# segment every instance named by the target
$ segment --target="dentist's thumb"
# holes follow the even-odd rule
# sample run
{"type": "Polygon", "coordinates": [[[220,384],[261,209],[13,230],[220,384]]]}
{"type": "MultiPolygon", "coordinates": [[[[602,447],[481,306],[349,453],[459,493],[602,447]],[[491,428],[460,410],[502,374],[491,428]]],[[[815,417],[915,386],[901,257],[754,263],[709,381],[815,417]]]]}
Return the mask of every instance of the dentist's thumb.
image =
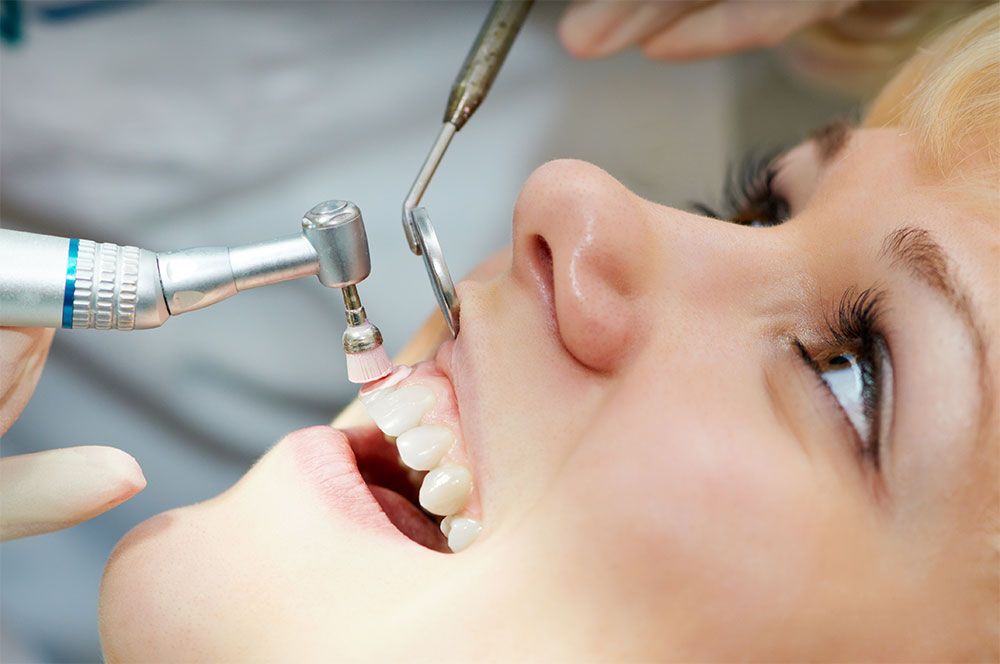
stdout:
{"type": "Polygon", "coordinates": [[[132,456],[118,449],[104,446],[81,446],[0,458],[0,542],[67,528],[92,518],[126,501],[144,488],[146,481],[138,464],[132,456]]]}

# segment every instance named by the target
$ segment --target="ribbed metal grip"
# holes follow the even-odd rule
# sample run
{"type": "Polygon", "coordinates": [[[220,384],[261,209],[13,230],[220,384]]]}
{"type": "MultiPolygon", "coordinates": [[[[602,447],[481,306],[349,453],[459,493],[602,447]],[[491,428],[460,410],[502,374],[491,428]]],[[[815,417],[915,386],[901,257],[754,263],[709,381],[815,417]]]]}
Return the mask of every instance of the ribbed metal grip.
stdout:
{"type": "Polygon", "coordinates": [[[134,330],[138,288],[140,249],[132,246],[121,246],[111,243],[97,243],[87,240],[80,240],[77,260],[76,281],[72,305],[72,329],[90,328],[102,330],[134,330]]]}
{"type": "Polygon", "coordinates": [[[158,270],[156,253],[134,247],[0,229],[0,326],[39,327],[56,327],[76,329],[128,330],[158,327],[169,317],[158,270]]]}

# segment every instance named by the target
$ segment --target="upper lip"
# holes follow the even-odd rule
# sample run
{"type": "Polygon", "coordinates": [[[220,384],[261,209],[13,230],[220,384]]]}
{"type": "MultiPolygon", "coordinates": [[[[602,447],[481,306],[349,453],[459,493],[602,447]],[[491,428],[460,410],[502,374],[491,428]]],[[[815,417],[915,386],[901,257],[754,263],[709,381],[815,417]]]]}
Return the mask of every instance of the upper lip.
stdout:
{"type": "MultiPolygon", "coordinates": [[[[441,343],[434,357],[434,365],[447,379],[451,386],[459,416],[458,426],[461,432],[466,455],[470,464],[482,509],[486,510],[483,480],[481,446],[476,409],[481,387],[477,378],[477,370],[482,352],[478,330],[478,320],[474,318],[472,306],[463,311],[463,325],[457,338],[441,343]]],[[[476,297],[470,293],[476,284],[465,281],[458,285],[463,298],[476,297]]]]}

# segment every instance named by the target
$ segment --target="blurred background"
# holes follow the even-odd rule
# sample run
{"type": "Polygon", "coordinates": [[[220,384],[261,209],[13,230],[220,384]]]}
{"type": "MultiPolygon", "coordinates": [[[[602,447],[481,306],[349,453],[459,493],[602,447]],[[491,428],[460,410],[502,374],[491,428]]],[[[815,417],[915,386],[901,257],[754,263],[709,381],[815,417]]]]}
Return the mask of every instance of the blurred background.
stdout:
{"type": "MultiPolygon", "coordinates": [[[[156,251],[214,244],[239,244],[297,232],[300,216],[318,201],[341,197],[356,202],[365,216],[374,272],[360,287],[368,311],[396,352],[435,306],[422,263],[409,253],[399,222],[400,205],[439,127],[448,89],[490,5],[483,2],[104,1],[18,2],[19,18],[0,55],[0,219],[5,227],[136,245],[156,251]]],[[[206,310],[171,320],[161,329],[133,333],[59,332],[35,396],[0,448],[5,455],[78,444],[112,444],[136,456],[149,482],[144,492],[119,508],[70,530],[0,546],[0,662],[100,662],[96,606],[103,563],[124,532],[155,513],[210,497],[229,487],[263,451],[292,429],[328,421],[355,393],[345,378],[340,344],[343,316],[339,293],[308,279],[246,293],[206,310]]],[[[454,275],[461,275],[508,241],[512,206],[522,183],[535,167],[552,158],[571,157],[595,162],[645,198],[684,208],[693,200],[717,202],[728,164],[748,150],[796,143],[812,126],[857,112],[852,102],[804,86],[787,75],[772,53],[755,53],[683,65],[647,61],[634,51],[600,61],[576,61],[560,47],[555,28],[564,4],[541,2],[532,12],[483,108],[454,141],[425,199],[454,275]]]]}

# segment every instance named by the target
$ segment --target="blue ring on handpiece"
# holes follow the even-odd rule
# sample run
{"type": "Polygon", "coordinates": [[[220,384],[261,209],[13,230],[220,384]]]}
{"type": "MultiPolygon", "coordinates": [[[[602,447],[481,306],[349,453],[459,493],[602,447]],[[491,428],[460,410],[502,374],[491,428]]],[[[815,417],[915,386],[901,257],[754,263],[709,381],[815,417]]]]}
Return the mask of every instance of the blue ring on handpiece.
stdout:
{"type": "Polygon", "coordinates": [[[63,302],[62,328],[72,328],[73,320],[73,305],[77,268],[77,263],[80,239],[74,238],[69,240],[69,248],[66,273],[66,279],[63,302]]]}

